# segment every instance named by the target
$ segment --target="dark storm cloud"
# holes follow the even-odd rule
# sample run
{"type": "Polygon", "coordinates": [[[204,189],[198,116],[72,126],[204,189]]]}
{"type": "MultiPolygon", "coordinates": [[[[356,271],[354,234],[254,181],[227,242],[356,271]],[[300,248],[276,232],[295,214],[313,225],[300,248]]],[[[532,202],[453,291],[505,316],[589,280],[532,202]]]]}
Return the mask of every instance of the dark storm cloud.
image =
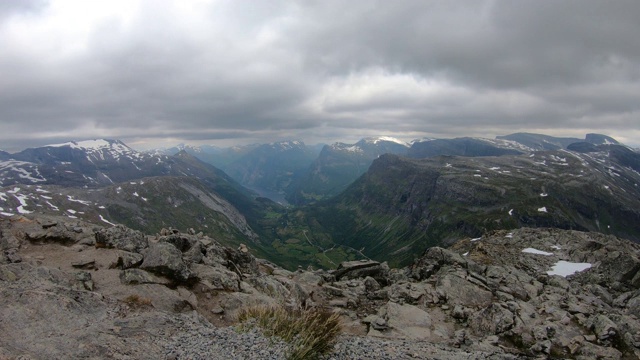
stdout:
{"type": "Polygon", "coordinates": [[[350,1],[284,2],[223,1],[207,3],[132,1],[87,4],[81,1],[34,1],[0,3],[0,74],[0,147],[14,149],[54,142],[101,137],[119,138],[142,146],[167,141],[266,141],[294,137],[330,142],[384,133],[407,138],[423,136],[493,136],[510,132],[538,130],[557,135],[580,135],[585,132],[606,132],[625,141],[640,143],[637,121],[640,86],[640,48],[637,44],[639,3],[635,1],[467,1],[463,2],[417,1],[350,1]]]}

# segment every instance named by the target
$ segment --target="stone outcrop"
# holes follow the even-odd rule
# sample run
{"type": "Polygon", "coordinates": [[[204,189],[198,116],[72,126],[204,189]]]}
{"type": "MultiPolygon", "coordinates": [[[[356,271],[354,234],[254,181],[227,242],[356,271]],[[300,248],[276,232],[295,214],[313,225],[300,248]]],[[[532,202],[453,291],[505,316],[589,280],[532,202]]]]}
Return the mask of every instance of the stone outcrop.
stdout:
{"type": "Polygon", "coordinates": [[[116,249],[132,252],[138,252],[148,247],[148,241],[145,235],[138,231],[127,228],[122,225],[119,225],[99,230],[95,234],[95,242],[97,247],[115,248],[116,249]]]}
{"type": "MultiPolygon", "coordinates": [[[[0,310],[0,331],[10,335],[0,340],[0,358],[39,354],[45,350],[56,357],[83,357],[89,353],[107,357],[116,355],[98,350],[100,340],[127,349],[129,356],[141,356],[123,340],[143,327],[155,336],[162,336],[161,324],[173,324],[177,315],[194,314],[200,321],[220,325],[233,324],[237,311],[247,306],[279,304],[290,308],[323,307],[341,314],[346,331],[372,338],[427,342],[463,353],[494,353],[496,358],[529,358],[616,359],[640,357],[640,327],[639,246],[609,236],[571,231],[540,229],[520,229],[510,233],[498,231],[473,240],[463,239],[448,249],[430,248],[408,268],[390,270],[386,264],[370,260],[344,262],[335,270],[286,270],[266,261],[253,258],[250,246],[226,247],[201,233],[164,230],[153,238],[120,226],[95,231],[95,246],[88,245],[87,226],[60,221],[40,222],[26,219],[22,221],[0,221],[0,246],[4,256],[0,262],[0,301],[8,305],[0,310]],[[561,262],[589,264],[587,271],[558,275],[550,271],[561,262]],[[57,332],[69,334],[91,333],[75,340],[91,350],[63,348],[69,339],[49,335],[57,332]],[[54,236],[43,236],[34,241],[34,234],[52,229],[54,236]],[[46,325],[50,321],[58,322],[56,328],[46,325]]],[[[150,354],[161,354],[150,348],[146,345],[150,354]]]]}
{"type": "Polygon", "coordinates": [[[151,244],[142,254],[144,259],[139,268],[156,274],[164,276],[178,283],[189,281],[193,276],[192,272],[184,262],[182,258],[182,253],[175,246],[170,243],[161,243],[151,244]]]}

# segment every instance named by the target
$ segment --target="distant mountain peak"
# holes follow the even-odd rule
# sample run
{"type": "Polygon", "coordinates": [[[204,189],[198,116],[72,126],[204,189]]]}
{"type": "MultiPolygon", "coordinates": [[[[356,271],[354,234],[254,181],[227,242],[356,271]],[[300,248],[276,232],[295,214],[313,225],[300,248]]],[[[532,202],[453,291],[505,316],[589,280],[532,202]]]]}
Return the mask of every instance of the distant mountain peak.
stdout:
{"type": "Polygon", "coordinates": [[[593,144],[600,145],[621,145],[618,141],[611,137],[606,135],[593,133],[588,133],[590,134],[586,134],[585,141],[593,144]]]}
{"type": "Polygon", "coordinates": [[[391,142],[399,144],[404,146],[409,147],[409,144],[396,138],[388,136],[379,136],[375,137],[371,137],[363,138],[360,142],[371,143],[376,144],[380,142],[391,142]]]}
{"type": "Polygon", "coordinates": [[[270,143],[267,145],[273,148],[277,148],[279,150],[283,150],[283,151],[292,149],[301,148],[305,148],[305,143],[299,140],[281,140],[283,141],[278,141],[270,143]]]}
{"type": "Polygon", "coordinates": [[[59,144],[50,144],[43,147],[63,147],[67,146],[74,149],[98,150],[106,148],[111,148],[115,146],[123,146],[130,150],[132,150],[120,140],[100,139],[95,139],[91,140],[86,140],[77,142],[73,141],[59,144]]]}

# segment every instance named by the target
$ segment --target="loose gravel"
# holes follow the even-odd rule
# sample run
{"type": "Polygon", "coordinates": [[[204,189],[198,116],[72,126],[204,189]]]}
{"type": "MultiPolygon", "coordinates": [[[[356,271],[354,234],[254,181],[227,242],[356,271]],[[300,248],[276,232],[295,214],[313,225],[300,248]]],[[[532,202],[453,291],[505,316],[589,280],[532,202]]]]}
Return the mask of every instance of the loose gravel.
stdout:
{"type": "MultiPolygon", "coordinates": [[[[265,337],[259,329],[253,328],[247,331],[242,331],[235,327],[225,327],[217,328],[208,324],[198,323],[184,324],[183,330],[173,336],[169,340],[165,350],[166,360],[199,360],[211,359],[215,360],[246,359],[285,360],[288,348],[288,344],[275,338],[265,337]]],[[[497,360],[518,359],[518,357],[503,353],[493,353],[477,351],[467,351],[440,345],[417,341],[379,339],[377,338],[341,335],[336,342],[333,352],[324,356],[321,360],[344,360],[367,359],[393,360],[400,359],[438,359],[442,360],[477,359],[497,360]]]]}

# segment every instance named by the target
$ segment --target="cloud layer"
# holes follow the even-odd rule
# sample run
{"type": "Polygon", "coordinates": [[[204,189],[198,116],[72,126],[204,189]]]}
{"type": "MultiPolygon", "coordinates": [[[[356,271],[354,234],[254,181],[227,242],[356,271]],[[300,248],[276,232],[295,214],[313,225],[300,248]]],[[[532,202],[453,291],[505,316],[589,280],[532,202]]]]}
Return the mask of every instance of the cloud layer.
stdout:
{"type": "Polygon", "coordinates": [[[365,136],[385,134],[407,139],[423,137],[492,136],[520,131],[542,132],[554,135],[581,136],[588,132],[604,132],[632,145],[640,145],[640,49],[636,38],[640,31],[640,2],[634,1],[416,1],[192,1],[123,0],[106,2],[25,0],[0,4],[0,148],[13,150],[55,142],[103,137],[118,138],[137,147],[172,145],[177,142],[228,144],[299,138],[309,142],[354,141],[365,136]]]}

